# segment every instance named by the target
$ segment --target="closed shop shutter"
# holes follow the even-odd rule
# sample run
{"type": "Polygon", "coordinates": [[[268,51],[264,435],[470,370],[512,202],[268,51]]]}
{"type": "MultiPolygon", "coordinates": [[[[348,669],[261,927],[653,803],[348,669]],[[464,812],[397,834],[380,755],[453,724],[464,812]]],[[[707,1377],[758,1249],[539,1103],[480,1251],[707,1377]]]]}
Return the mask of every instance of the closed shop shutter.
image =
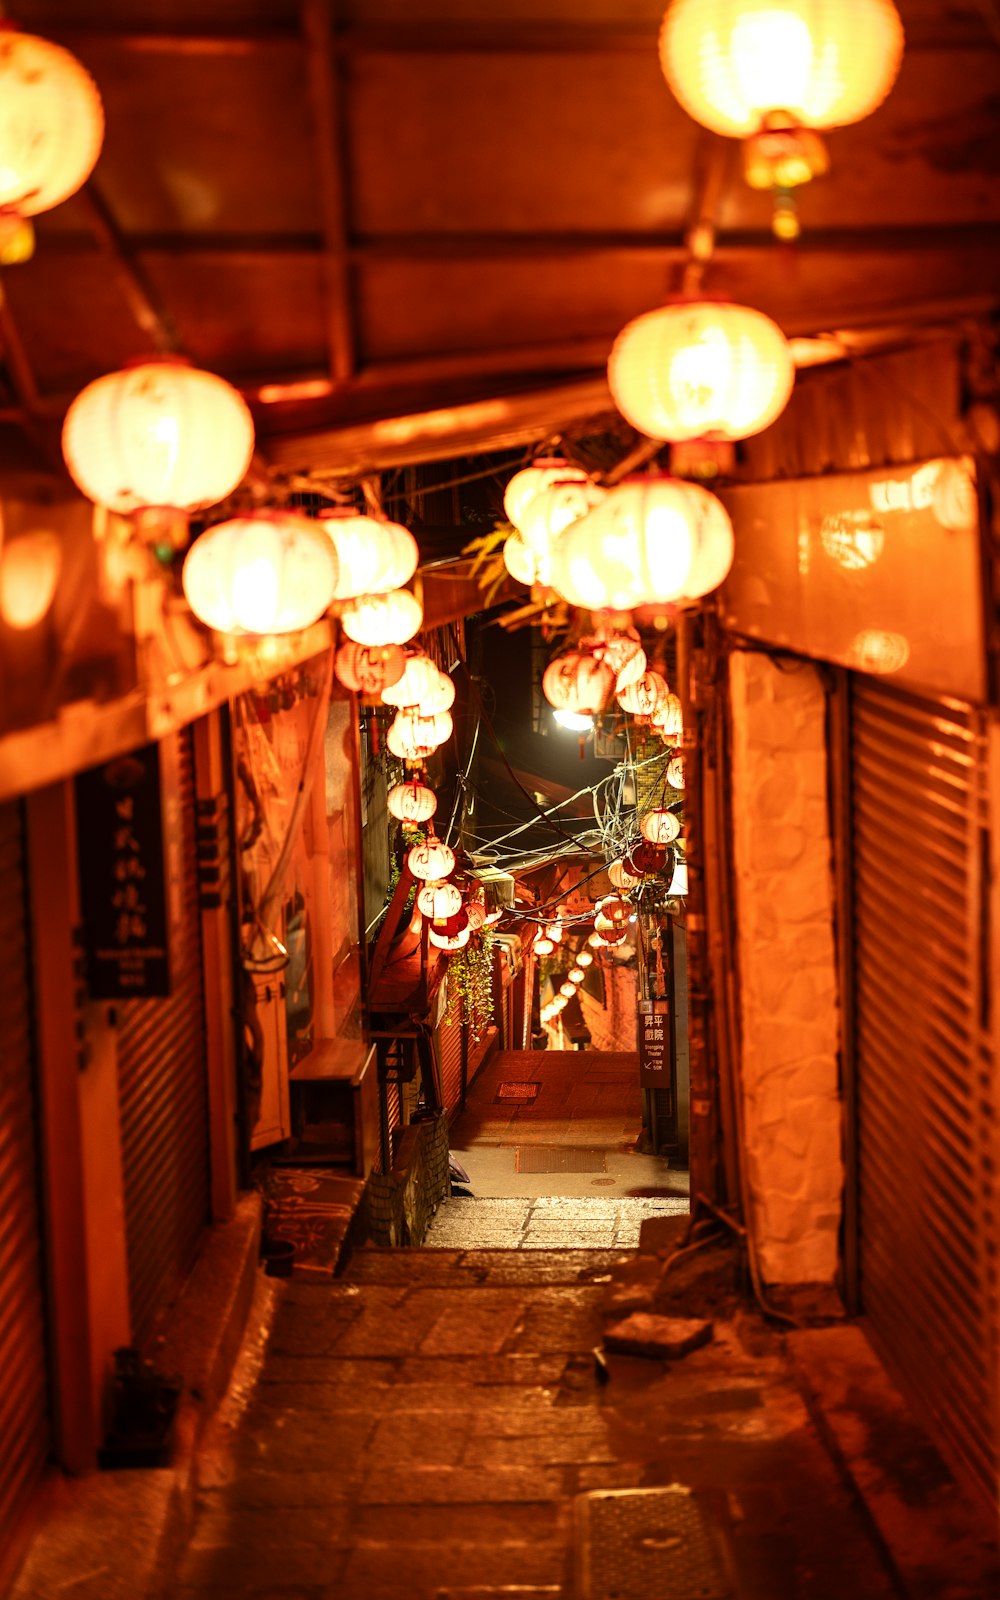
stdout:
{"type": "Polygon", "coordinates": [[[0,1370],[4,1373],[0,1401],[0,1550],[7,1549],[43,1473],[49,1452],[48,1394],[36,1137],[33,1040],[23,844],[20,808],[17,803],[0,804],[0,881],[5,886],[0,901],[0,1218],[0,1370]]]}
{"type": "Polygon", "coordinates": [[[439,1073],[445,1110],[450,1114],[454,1113],[461,1099],[461,1025],[457,1020],[449,1022],[446,1018],[442,1018],[435,1032],[435,1046],[437,1053],[439,1073]]]}
{"type": "Polygon", "coordinates": [[[895,1373],[935,1417],[942,1446],[995,1499],[998,1482],[998,1309],[996,1279],[996,1095],[984,974],[987,840],[984,754],[975,711],[955,702],[934,702],[866,680],[854,680],[851,689],[855,1032],[860,1288],[863,1308],[895,1373]]]}
{"type": "Polygon", "coordinates": [[[169,998],[130,1002],[119,1007],[118,1054],[129,1290],[133,1342],[141,1347],[150,1337],[160,1312],[173,1300],[195,1261],[209,1214],[208,1124],[204,1009],[197,869],[193,749],[190,730],[183,730],[177,738],[180,815],[183,832],[181,924],[172,931],[172,991],[169,998]]]}

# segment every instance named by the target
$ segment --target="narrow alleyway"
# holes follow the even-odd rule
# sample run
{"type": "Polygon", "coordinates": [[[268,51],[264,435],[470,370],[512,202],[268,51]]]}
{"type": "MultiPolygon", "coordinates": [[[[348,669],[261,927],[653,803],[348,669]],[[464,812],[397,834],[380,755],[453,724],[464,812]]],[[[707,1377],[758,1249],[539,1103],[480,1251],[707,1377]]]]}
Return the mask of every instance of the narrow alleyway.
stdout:
{"type": "Polygon", "coordinates": [[[427,1233],[426,1245],[447,1248],[632,1248],[638,1244],[641,1225],[646,1218],[688,1212],[688,1172],[661,1155],[650,1154],[643,1130],[636,1054],[589,1051],[498,1051],[471,1083],[465,1111],[455,1120],[450,1137],[451,1148],[471,1181],[442,1204],[427,1233]]]}
{"type": "Polygon", "coordinates": [[[202,1460],[198,1514],[188,1554],[170,1592],[181,1600],[484,1600],[570,1596],[724,1600],[841,1600],[848,1579],[853,1600],[945,1593],[933,1587],[895,1589],[857,1503],[812,1422],[780,1335],[733,1293],[677,1281],[678,1300],[714,1312],[714,1339],[682,1360],[664,1361],[609,1354],[605,1371],[594,1364],[609,1302],[621,1309],[663,1265],[657,1257],[593,1251],[473,1252],[367,1249],[357,1254],[345,1277],[324,1288],[292,1283],[274,1287],[278,1308],[258,1383],[245,1386],[246,1404],[228,1401],[202,1460]],[[664,1490],[685,1484],[695,1497],[678,1493],[605,1497],[601,1491],[664,1490]]]}

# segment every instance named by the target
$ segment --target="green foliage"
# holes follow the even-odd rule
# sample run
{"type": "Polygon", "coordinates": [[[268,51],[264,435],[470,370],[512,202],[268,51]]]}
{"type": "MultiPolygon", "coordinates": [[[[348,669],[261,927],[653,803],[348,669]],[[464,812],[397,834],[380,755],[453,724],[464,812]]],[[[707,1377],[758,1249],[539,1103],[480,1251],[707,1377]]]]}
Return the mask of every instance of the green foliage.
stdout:
{"type": "Polygon", "coordinates": [[[468,1026],[472,1042],[477,1044],[493,1021],[493,958],[494,936],[487,928],[473,934],[465,946],[450,956],[448,974],[448,1006],[447,1017],[449,1021],[460,1021],[468,1026]]]}
{"type": "Polygon", "coordinates": [[[463,555],[473,557],[470,575],[475,577],[484,594],[484,609],[488,609],[508,576],[507,570],[503,560],[502,551],[507,539],[515,530],[507,521],[496,524],[493,531],[469,542],[462,550],[463,555]]]}

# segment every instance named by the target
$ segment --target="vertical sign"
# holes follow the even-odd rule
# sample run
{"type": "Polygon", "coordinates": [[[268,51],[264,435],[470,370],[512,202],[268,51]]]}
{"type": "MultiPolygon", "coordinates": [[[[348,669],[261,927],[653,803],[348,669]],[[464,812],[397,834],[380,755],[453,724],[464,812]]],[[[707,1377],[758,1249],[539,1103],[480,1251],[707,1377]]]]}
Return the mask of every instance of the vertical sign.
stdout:
{"type": "Polygon", "coordinates": [[[640,1083],[643,1087],[661,1090],[672,1096],[673,1077],[671,1067],[669,1002],[664,999],[639,1001],[638,1021],[639,1071],[640,1083]]]}
{"type": "Polygon", "coordinates": [[[104,765],[79,774],[75,780],[80,893],[83,918],[83,944],[89,993],[94,1000],[164,997],[170,994],[167,903],[164,866],[164,841],[159,747],[154,743],[104,765]]]}

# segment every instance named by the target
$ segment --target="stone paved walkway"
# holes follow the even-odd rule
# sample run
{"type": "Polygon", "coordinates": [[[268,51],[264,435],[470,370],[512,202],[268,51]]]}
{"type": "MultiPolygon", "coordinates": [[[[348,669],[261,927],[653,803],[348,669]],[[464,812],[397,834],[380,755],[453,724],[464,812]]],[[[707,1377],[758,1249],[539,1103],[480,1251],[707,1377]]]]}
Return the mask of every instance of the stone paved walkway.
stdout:
{"type": "Polygon", "coordinates": [[[675,1197],[619,1196],[607,1199],[562,1197],[465,1199],[454,1196],[443,1202],[432,1220],[424,1240],[424,1247],[459,1249],[549,1249],[556,1248],[629,1249],[638,1247],[642,1222],[651,1217],[688,1214],[690,1202],[685,1194],[675,1197]]]}
{"type": "MultiPolygon", "coordinates": [[[[712,1497],[740,1574],[740,1600],[842,1600],[847,1582],[852,1600],[891,1600],[894,1591],[851,1496],[821,1443],[788,1365],[781,1338],[745,1306],[718,1312],[714,1342],[677,1363],[608,1356],[609,1381],[600,1383],[594,1361],[609,1293],[620,1301],[642,1284],[610,1281],[660,1267],[654,1258],[599,1251],[447,1251],[360,1251],[345,1277],[328,1286],[277,1285],[278,1309],[262,1372],[243,1412],[224,1411],[201,1465],[198,1516],[187,1558],[168,1589],[173,1600],[546,1600],[582,1595],[574,1575],[581,1551],[580,1497],[596,1492],[685,1484],[712,1497]]],[[[670,1544],[649,1536],[645,1555],[670,1544]]]]}

